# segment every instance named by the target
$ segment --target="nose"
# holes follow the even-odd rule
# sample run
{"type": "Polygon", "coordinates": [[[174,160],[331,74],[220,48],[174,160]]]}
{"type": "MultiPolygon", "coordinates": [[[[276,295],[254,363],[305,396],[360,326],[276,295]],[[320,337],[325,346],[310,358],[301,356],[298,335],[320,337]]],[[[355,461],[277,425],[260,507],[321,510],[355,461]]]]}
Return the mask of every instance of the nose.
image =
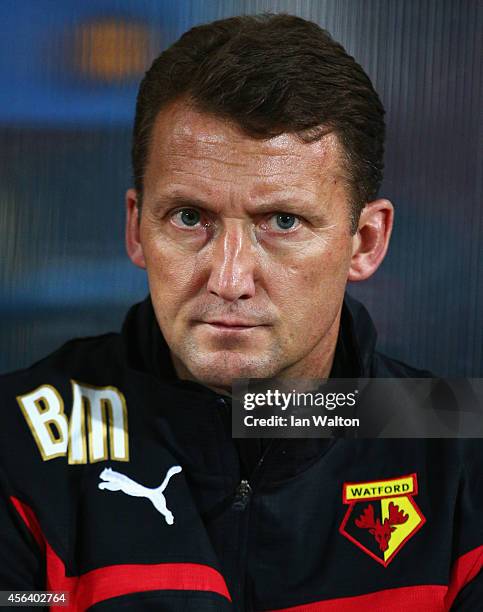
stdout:
{"type": "Polygon", "coordinates": [[[250,238],[240,223],[236,222],[226,225],[222,233],[214,239],[210,271],[207,287],[209,292],[227,301],[232,302],[241,299],[249,299],[255,295],[255,281],[254,277],[256,262],[256,258],[250,238]]]}

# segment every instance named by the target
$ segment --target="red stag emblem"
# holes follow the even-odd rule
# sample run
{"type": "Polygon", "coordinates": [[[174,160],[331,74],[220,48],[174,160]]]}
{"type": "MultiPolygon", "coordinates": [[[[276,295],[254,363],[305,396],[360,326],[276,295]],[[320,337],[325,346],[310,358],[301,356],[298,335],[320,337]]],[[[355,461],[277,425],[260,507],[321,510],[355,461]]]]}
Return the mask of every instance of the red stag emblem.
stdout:
{"type": "Polygon", "coordinates": [[[389,513],[389,517],[384,519],[382,525],[379,518],[374,519],[374,508],[372,504],[367,506],[359,518],[355,520],[356,527],[368,529],[370,533],[374,535],[381,551],[386,551],[388,548],[388,544],[392,534],[395,530],[395,525],[399,525],[404,523],[410,518],[391,501],[388,507],[389,513]]]}

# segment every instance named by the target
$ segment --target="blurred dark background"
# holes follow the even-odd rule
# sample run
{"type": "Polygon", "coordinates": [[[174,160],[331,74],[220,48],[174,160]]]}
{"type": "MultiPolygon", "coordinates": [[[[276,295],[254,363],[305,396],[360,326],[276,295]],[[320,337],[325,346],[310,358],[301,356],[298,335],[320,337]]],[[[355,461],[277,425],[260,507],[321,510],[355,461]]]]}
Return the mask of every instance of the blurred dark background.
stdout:
{"type": "Polygon", "coordinates": [[[477,0],[313,0],[302,1],[90,0],[3,0],[0,6],[1,37],[0,42],[0,291],[0,372],[29,365],[70,338],[118,329],[129,305],[145,296],[147,289],[144,273],[131,265],[123,251],[124,191],[130,184],[130,134],[138,82],[154,57],[192,25],[236,14],[268,11],[293,13],[315,21],[330,31],[367,70],[387,109],[388,132],[385,179],[381,194],[395,202],[397,217],[392,247],[385,262],[373,278],[348,289],[370,309],[379,330],[380,348],[391,355],[446,376],[480,376],[483,351],[481,157],[481,6],[477,0]]]}

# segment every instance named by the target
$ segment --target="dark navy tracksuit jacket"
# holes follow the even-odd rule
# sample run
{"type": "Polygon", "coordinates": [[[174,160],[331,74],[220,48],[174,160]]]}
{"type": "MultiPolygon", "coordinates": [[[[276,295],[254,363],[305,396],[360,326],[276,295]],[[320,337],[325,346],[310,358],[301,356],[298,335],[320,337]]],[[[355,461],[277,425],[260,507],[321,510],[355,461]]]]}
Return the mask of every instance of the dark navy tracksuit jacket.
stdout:
{"type": "MultiPolygon", "coordinates": [[[[70,592],[70,607],[57,610],[200,612],[289,610],[293,612],[483,610],[483,446],[480,440],[384,440],[314,439],[235,442],[231,436],[230,400],[198,384],[177,380],[149,300],[132,308],[120,333],[71,341],[33,367],[1,378],[0,443],[0,590],[64,590],[70,592]]],[[[348,297],[345,303],[335,367],[365,377],[416,377],[419,372],[375,352],[375,331],[365,308],[348,297]]]]}

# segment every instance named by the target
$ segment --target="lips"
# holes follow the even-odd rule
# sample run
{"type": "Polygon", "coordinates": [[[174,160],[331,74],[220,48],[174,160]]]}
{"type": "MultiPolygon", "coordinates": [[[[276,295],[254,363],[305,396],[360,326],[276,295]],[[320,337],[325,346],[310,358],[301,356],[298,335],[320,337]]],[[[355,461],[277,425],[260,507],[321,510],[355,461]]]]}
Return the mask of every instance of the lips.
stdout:
{"type": "Polygon", "coordinates": [[[237,319],[231,319],[229,320],[223,319],[218,320],[204,321],[204,323],[220,328],[233,329],[245,329],[259,326],[259,323],[253,323],[237,319]]]}
{"type": "Polygon", "coordinates": [[[204,321],[204,323],[208,323],[210,325],[220,325],[223,327],[254,327],[258,325],[258,323],[251,323],[248,321],[243,321],[240,319],[216,319],[212,321],[204,321]]]}

